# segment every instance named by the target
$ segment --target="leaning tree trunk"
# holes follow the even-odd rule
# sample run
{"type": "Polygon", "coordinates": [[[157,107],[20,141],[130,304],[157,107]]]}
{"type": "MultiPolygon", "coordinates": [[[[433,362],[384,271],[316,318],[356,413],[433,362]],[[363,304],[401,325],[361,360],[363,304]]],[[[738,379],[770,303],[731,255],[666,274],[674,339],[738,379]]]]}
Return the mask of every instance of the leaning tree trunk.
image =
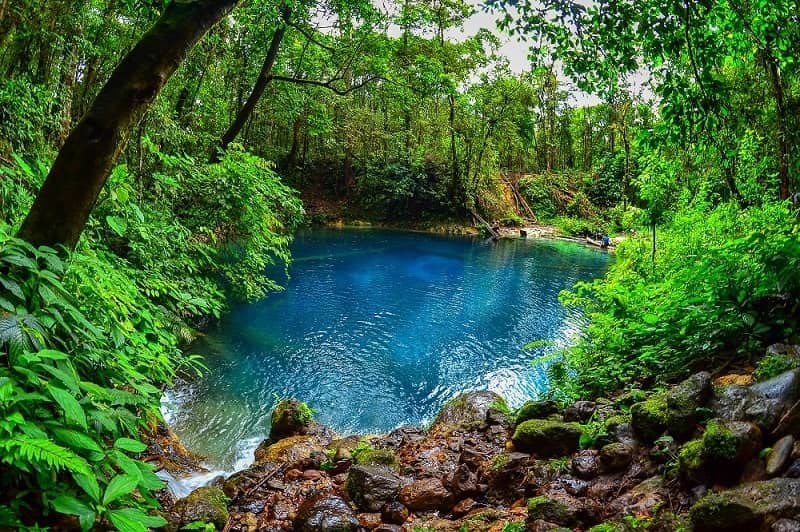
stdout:
{"type": "Polygon", "coordinates": [[[88,111],[68,137],[59,153],[20,230],[18,236],[35,245],[50,245],[63,244],[71,248],[75,246],[111,169],[122,150],[130,127],[153,101],[189,51],[204,34],[234,7],[238,0],[184,0],[170,3],[156,23],[118,65],[88,111]]]}
{"type": "Polygon", "coordinates": [[[780,195],[780,199],[787,199],[790,195],[791,180],[790,175],[789,143],[788,139],[789,135],[789,128],[787,127],[786,110],[784,98],[784,84],[778,63],[772,55],[770,51],[767,51],[766,56],[767,67],[771,82],[776,106],[776,133],[778,148],[778,166],[780,186],[779,191],[780,195]]]}
{"type": "Polygon", "coordinates": [[[212,163],[219,162],[221,155],[225,150],[236,138],[244,126],[250,118],[270,79],[270,75],[286,30],[286,25],[289,21],[291,16],[291,8],[288,4],[284,4],[281,9],[282,22],[276,29],[272,38],[271,43],[257,80],[250,95],[227,130],[221,138],[218,145],[211,154],[210,159],[212,163]]]}

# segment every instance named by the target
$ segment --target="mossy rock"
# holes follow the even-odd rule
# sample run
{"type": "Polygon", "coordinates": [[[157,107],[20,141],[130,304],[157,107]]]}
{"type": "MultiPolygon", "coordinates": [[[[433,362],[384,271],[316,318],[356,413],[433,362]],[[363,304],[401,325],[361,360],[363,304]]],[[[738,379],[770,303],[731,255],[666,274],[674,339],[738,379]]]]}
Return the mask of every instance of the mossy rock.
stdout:
{"type": "Polygon", "coordinates": [[[743,465],[757,454],[761,447],[763,439],[761,431],[755,424],[746,422],[724,422],[720,420],[712,420],[707,424],[703,439],[703,451],[706,458],[713,463],[722,465],[733,464],[743,465]]]}
{"type": "Polygon", "coordinates": [[[732,492],[709,493],[693,505],[690,511],[690,518],[698,532],[725,531],[735,531],[758,530],[759,519],[751,502],[732,492]]]}
{"type": "Polygon", "coordinates": [[[571,454],[579,449],[582,430],[578,423],[535,419],[526,421],[518,425],[512,437],[512,441],[516,450],[532,453],[544,458],[557,457],[571,454]]]}
{"type": "Polygon", "coordinates": [[[528,522],[539,520],[565,526],[573,526],[577,524],[577,520],[574,509],[563,503],[544,495],[536,497],[532,498],[527,501],[528,522]]]}
{"type": "Polygon", "coordinates": [[[271,415],[271,426],[269,439],[274,442],[287,437],[305,434],[313,420],[313,411],[307,404],[295,399],[286,399],[278,402],[271,415]]]}
{"type": "Polygon", "coordinates": [[[444,436],[456,431],[466,431],[483,429],[488,426],[489,412],[507,407],[502,397],[492,392],[486,391],[470,391],[457,396],[445,403],[430,428],[429,432],[434,435],[444,436]]]}
{"type": "Polygon", "coordinates": [[[631,408],[631,424],[633,429],[640,437],[649,442],[655,441],[659,437],[667,431],[669,419],[669,412],[665,394],[661,393],[653,396],[649,400],[634,404],[631,408]]]}
{"type": "Polygon", "coordinates": [[[681,447],[678,453],[678,466],[681,477],[692,482],[701,481],[705,465],[704,445],[702,439],[696,439],[688,442],[681,447]]]}
{"type": "Polygon", "coordinates": [[[200,521],[215,525],[219,529],[223,529],[229,518],[229,513],[227,507],[227,498],[221,489],[217,487],[206,486],[195,489],[187,496],[177,501],[169,512],[170,524],[166,528],[170,530],[177,530],[181,527],[193,522],[200,521]]]}
{"type": "Polygon", "coordinates": [[[594,526],[590,528],[587,532],[627,532],[630,530],[627,526],[620,522],[614,521],[609,521],[594,526]]]}
{"type": "Polygon", "coordinates": [[[394,451],[390,449],[364,449],[354,454],[353,458],[356,465],[378,466],[387,466],[393,468],[398,467],[399,463],[398,459],[394,451]]]}
{"type": "Polygon", "coordinates": [[[515,425],[518,425],[526,421],[534,419],[545,419],[554,414],[557,414],[560,410],[559,404],[553,400],[544,400],[540,401],[527,401],[517,410],[515,418],[515,425]]]}

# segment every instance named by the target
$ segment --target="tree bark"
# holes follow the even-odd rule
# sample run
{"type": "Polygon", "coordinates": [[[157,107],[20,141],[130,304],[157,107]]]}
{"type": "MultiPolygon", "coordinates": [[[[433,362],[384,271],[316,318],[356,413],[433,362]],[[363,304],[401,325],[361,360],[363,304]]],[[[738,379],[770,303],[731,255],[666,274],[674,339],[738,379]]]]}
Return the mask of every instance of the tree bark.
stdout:
{"type": "Polygon", "coordinates": [[[129,129],[154,100],[189,51],[207,31],[233,8],[237,0],[183,0],[170,3],[160,18],[118,65],[88,111],[68,137],[59,153],[20,230],[18,236],[35,245],[64,245],[72,249],[77,242],[108,175],[124,146],[129,129]]]}
{"type": "Polygon", "coordinates": [[[770,52],[767,50],[767,66],[771,81],[776,107],[776,130],[778,153],[778,170],[780,182],[780,199],[784,200],[790,197],[790,171],[789,148],[788,139],[789,133],[787,125],[785,104],[784,97],[784,86],[782,77],[777,62],[770,52]]]}
{"type": "Polygon", "coordinates": [[[219,143],[210,156],[210,162],[214,163],[219,161],[222,154],[232,141],[233,142],[247,122],[270,80],[270,75],[276,58],[289,21],[291,16],[291,7],[285,3],[281,8],[282,23],[276,29],[273,35],[268,52],[258,77],[250,95],[227,130],[222,136],[219,143]]]}

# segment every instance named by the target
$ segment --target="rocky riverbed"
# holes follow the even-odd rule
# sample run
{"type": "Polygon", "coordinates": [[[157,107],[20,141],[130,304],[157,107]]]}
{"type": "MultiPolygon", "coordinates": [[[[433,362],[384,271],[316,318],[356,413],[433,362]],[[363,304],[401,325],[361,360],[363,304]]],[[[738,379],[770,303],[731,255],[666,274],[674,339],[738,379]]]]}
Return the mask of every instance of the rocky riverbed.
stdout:
{"type": "Polygon", "coordinates": [[[500,397],[490,392],[470,392],[448,402],[428,430],[407,426],[382,435],[343,437],[309,419],[301,402],[282,401],[273,413],[271,436],[257,448],[252,466],[225,479],[220,478],[180,500],[169,501],[167,514],[172,530],[200,520],[229,531],[486,531],[509,532],[522,530],[665,531],[800,531],[800,446],[794,440],[800,433],[800,370],[792,370],[762,383],[746,384],[748,376],[729,376],[713,380],[708,373],[699,373],[676,386],[659,392],[631,391],[613,398],[561,405],[553,401],[529,402],[512,414],[500,397]]]}

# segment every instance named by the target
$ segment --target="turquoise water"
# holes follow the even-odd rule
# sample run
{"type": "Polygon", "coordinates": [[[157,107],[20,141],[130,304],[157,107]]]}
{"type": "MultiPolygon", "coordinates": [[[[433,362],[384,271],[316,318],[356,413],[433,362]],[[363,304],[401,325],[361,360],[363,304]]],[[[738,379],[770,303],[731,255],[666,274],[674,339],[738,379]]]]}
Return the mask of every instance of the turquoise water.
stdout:
{"type": "Polygon", "coordinates": [[[529,362],[544,350],[527,352],[521,347],[532,340],[551,340],[556,347],[566,345],[582,328],[581,316],[558,305],[558,291],[604,273],[609,258],[605,253],[568,242],[537,240],[506,240],[495,244],[479,239],[372,230],[317,230],[299,234],[293,246],[295,258],[286,290],[257,303],[236,305],[193,349],[205,355],[209,371],[202,380],[167,394],[166,416],[189,448],[206,455],[211,465],[225,471],[250,462],[253,448],[268,432],[269,414],[276,397],[297,397],[318,410],[318,419],[342,433],[383,432],[404,424],[420,424],[431,420],[444,401],[467,389],[490,389],[516,405],[547,390],[545,371],[529,362]]]}

